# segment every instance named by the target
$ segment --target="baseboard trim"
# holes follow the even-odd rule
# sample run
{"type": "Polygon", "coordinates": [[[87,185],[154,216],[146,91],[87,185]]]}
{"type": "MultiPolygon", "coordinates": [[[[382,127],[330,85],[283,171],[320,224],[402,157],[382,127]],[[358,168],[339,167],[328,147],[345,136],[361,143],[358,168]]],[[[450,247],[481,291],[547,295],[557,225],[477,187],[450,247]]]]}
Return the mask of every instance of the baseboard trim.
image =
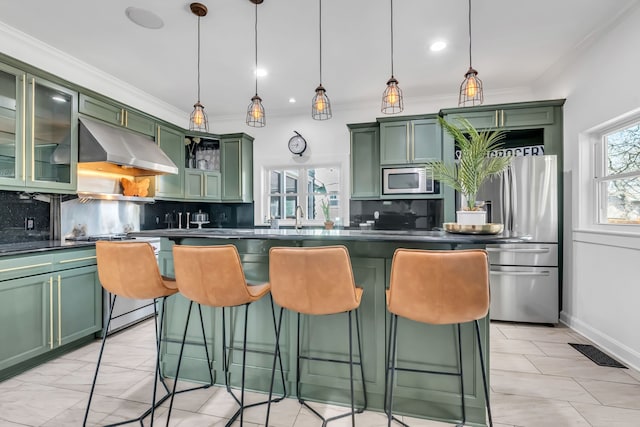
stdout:
{"type": "Polygon", "coordinates": [[[640,371],[640,353],[632,349],[620,342],[606,335],[599,330],[572,316],[564,312],[560,312],[560,322],[564,324],[591,341],[599,347],[631,368],[640,371]]]}

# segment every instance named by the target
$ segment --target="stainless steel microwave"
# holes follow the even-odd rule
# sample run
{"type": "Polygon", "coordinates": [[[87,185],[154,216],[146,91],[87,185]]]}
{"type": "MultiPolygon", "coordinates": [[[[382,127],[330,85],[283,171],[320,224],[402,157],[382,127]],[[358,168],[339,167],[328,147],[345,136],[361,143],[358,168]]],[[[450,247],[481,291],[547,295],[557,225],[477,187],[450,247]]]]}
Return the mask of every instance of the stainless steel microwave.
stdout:
{"type": "Polygon", "coordinates": [[[387,195],[398,194],[425,194],[434,193],[435,189],[432,171],[425,166],[418,166],[414,167],[382,168],[382,193],[387,195]]]}

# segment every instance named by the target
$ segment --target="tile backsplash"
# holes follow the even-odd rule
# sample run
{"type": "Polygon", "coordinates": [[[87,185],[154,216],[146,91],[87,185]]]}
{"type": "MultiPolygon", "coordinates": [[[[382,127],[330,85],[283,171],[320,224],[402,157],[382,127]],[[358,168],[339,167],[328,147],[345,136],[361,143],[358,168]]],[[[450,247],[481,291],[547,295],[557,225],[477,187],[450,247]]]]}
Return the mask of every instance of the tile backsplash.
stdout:
{"type": "Polygon", "coordinates": [[[24,242],[46,240],[50,240],[50,209],[49,196],[42,194],[37,195],[24,193],[5,191],[0,191],[0,244],[20,243],[24,242]]]}
{"type": "Polygon", "coordinates": [[[363,223],[370,222],[373,229],[400,230],[416,229],[421,230],[431,230],[435,227],[441,227],[443,222],[443,199],[408,199],[406,200],[350,200],[350,228],[358,228],[363,223]]]}

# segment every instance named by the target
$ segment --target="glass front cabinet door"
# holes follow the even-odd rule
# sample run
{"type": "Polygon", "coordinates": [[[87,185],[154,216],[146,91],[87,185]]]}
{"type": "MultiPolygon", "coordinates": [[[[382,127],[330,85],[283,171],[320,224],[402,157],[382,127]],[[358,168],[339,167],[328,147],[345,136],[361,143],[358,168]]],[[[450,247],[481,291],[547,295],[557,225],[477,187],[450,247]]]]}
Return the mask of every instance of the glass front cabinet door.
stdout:
{"type": "Polygon", "coordinates": [[[77,93],[57,84],[32,76],[21,71],[4,65],[0,65],[0,186],[15,187],[22,187],[27,190],[56,191],[74,191],[76,187],[77,145],[77,93]]]}

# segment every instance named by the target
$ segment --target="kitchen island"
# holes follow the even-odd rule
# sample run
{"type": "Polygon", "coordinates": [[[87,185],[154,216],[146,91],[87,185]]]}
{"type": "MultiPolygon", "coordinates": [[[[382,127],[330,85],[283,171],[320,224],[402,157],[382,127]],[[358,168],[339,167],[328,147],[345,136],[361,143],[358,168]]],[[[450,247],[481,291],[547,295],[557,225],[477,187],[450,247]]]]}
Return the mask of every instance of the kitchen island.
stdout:
{"type": "MultiPolygon", "coordinates": [[[[163,274],[173,276],[172,246],[176,244],[187,245],[209,245],[232,244],[238,248],[247,280],[251,282],[268,282],[268,252],[272,246],[321,246],[339,244],[348,247],[356,283],[365,289],[359,313],[361,320],[364,369],[369,409],[383,410],[388,319],[385,301],[393,253],[399,247],[438,250],[481,248],[490,243],[516,243],[527,241],[526,237],[503,235],[468,235],[423,231],[251,229],[171,229],[137,232],[132,235],[163,237],[159,259],[163,274]]],[[[460,419],[459,379],[450,376],[418,375],[400,371],[394,395],[394,412],[450,422],[460,419]]],[[[400,319],[398,360],[415,368],[439,370],[456,368],[456,340],[453,326],[431,326],[400,319]]],[[[348,403],[349,378],[348,367],[308,360],[301,367],[301,394],[310,400],[337,403],[348,403]]],[[[318,357],[347,358],[348,333],[343,315],[306,318],[302,327],[304,340],[310,340],[310,348],[318,357]]],[[[471,323],[462,327],[464,372],[468,425],[485,425],[484,401],[480,368],[471,323]]],[[[167,323],[162,350],[162,367],[167,376],[174,374],[188,305],[187,300],[178,295],[169,299],[167,306],[167,323]]],[[[248,342],[252,348],[272,352],[275,340],[269,299],[265,298],[251,306],[248,342]]],[[[180,376],[195,381],[206,381],[208,377],[204,351],[198,322],[191,323],[180,376]]],[[[223,383],[222,364],[221,310],[205,308],[203,313],[216,383],[223,383]]],[[[289,314],[284,320],[280,343],[289,394],[295,388],[295,315],[289,314]]],[[[272,356],[253,353],[248,359],[247,374],[247,388],[268,391],[272,356]]],[[[233,312],[230,328],[236,343],[241,343],[242,311],[233,312]]],[[[239,385],[241,353],[232,355],[231,384],[239,385]]],[[[488,367],[489,320],[485,317],[480,323],[488,367]]],[[[356,373],[356,400],[361,399],[362,389],[356,373]]],[[[216,280],[216,262],[215,258],[211,262],[211,279],[216,280]]]]}

